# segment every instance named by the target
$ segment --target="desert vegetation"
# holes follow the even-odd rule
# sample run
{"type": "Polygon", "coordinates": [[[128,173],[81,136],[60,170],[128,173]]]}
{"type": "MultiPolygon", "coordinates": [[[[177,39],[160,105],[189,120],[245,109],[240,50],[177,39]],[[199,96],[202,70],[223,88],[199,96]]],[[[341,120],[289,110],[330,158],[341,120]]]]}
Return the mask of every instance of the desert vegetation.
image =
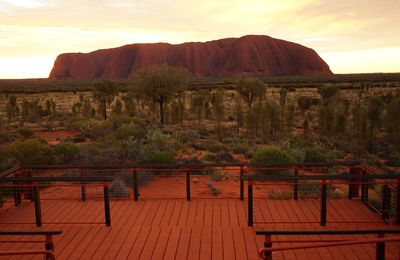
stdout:
{"type": "Polygon", "coordinates": [[[0,135],[1,150],[0,157],[2,168],[6,168],[14,164],[63,164],[86,163],[90,164],[204,162],[224,162],[243,161],[266,162],[309,162],[342,159],[365,159],[374,164],[397,165],[400,157],[400,122],[398,116],[400,109],[399,77],[392,75],[336,76],[329,79],[300,77],[294,78],[273,78],[209,79],[191,78],[186,70],[162,66],[156,66],[139,71],[134,79],[127,80],[63,81],[42,80],[30,81],[21,80],[17,88],[16,81],[1,82],[2,96],[0,135]],[[27,90],[31,86],[31,92],[43,91],[47,94],[20,94],[27,90]],[[59,95],[55,91],[74,91],[59,95]],[[58,131],[71,134],[57,136],[58,131]],[[53,140],[48,136],[54,134],[53,140]]]}

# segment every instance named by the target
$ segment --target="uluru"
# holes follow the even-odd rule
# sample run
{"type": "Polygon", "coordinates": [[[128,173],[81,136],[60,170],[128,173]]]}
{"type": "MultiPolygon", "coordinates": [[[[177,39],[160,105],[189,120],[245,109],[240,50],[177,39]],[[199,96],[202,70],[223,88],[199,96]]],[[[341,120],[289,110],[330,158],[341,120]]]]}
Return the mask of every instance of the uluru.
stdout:
{"type": "Polygon", "coordinates": [[[116,79],[133,77],[137,70],[155,64],[165,64],[187,68],[195,76],[223,76],[230,77],[253,76],[284,76],[288,75],[319,76],[332,75],[330,68],[324,60],[312,49],[299,44],[262,35],[250,35],[237,38],[228,38],[205,42],[191,42],[173,45],[166,43],[131,44],[115,48],[98,50],[88,53],[66,53],[58,55],[48,78],[55,79],[77,79],[110,78],[116,79]]]}

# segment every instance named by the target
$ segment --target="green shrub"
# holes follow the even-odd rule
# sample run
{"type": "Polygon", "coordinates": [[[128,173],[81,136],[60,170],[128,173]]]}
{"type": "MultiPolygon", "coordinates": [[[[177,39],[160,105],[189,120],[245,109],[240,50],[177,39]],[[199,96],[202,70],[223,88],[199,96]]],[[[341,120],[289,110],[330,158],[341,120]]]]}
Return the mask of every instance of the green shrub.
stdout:
{"type": "Polygon", "coordinates": [[[321,149],[316,147],[308,147],[304,149],[305,156],[304,161],[307,162],[325,162],[327,161],[327,157],[325,152],[321,149]]]}
{"type": "Polygon", "coordinates": [[[115,130],[114,134],[117,139],[122,140],[132,136],[136,138],[143,138],[145,134],[145,132],[143,128],[133,123],[128,123],[130,124],[123,124],[115,130]]]}
{"type": "Polygon", "coordinates": [[[32,137],[34,133],[33,132],[32,130],[26,128],[22,128],[24,129],[21,129],[18,131],[21,136],[26,139],[32,137]]]}
{"type": "Polygon", "coordinates": [[[292,160],[290,156],[285,152],[278,148],[270,147],[263,147],[265,148],[261,148],[257,149],[253,155],[252,160],[253,163],[287,163],[292,162],[292,160]]]}
{"type": "Polygon", "coordinates": [[[246,144],[238,144],[232,148],[232,151],[236,154],[248,155],[249,151],[250,150],[248,145],[246,144]]]}
{"type": "Polygon", "coordinates": [[[145,160],[146,163],[155,164],[171,164],[175,163],[175,157],[174,153],[167,151],[155,151],[149,155],[145,160]]]}
{"type": "Polygon", "coordinates": [[[193,130],[188,130],[190,131],[185,131],[178,134],[177,138],[180,142],[185,144],[193,142],[199,139],[200,137],[199,133],[197,131],[193,130]]]}
{"type": "Polygon", "coordinates": [[[226,145],[223,144],[218,142],[214,142],[216,143],[213,143],[209,145],[207,150],[211,152],[215,153],[223,151],[226,151],[227,149],[226,145]]]}
{"type": "Polygon", "coordinates": [[[65,142],[63,142],[53,147],[54,153],[56,157],[56,162],[59,164],[66,164],[72,162],[73,160],[78,158],[80,151],[79,147],[71,143],[65,142]]]}
{"type": "Polygon", "coordinates": [[[18,140],[13,143],[6,146],[6,154],[10,157],[16,159],[20,164],[27,165],[50,164],[54,163],[54,153],[52,147],[42,140],[38,139],[28,139],[23,141],[18,140]]]}

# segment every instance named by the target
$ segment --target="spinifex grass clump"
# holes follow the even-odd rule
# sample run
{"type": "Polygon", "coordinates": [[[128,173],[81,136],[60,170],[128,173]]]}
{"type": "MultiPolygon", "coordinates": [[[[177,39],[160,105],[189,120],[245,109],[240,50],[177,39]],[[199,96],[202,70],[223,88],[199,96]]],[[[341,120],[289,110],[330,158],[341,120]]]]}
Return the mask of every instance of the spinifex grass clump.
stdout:
{"type": "Polygon", "coordinates": [[[116,177],[111,183],[110,187],[110,191],[113,197],[118,198],[125,198],[129,197],[129,193],[124,181],[123,180],[121,177],[116,177]]]}

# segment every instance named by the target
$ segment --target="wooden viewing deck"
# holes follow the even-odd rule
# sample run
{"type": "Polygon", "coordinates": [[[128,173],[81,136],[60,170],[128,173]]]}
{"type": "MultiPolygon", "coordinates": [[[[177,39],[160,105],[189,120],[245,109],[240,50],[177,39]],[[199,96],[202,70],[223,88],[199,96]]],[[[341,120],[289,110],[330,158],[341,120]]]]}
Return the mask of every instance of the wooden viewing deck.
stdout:
{"type": "MultiPolygon", "coordinates": [[[[399,227],[383,222],[380,215],[372,212],[358,200],[336,199],[328,200],[327,211],[327,227],[319,227],[319,200],[313,199],[297,200],[278,200],[258,199],[254,200],[254,227],[247,227],[247,203],[236,199],[194,199],[190,202],[178,199],[149,199],[136,202],[130,200],[111,200],[111,228],[104,225],[103,201],[86,201],[46,200],[42,202],[43,228],[35,228],[33,203],[25,201],[18,207],[11,207],[0,214],[0,230],[60,230],[64,232],[55,238],[55,251],[57,259],[195,259],[237,260],[248,259],[259,259],[258,252],[263,245],[263,236],[255,236],[255,230],[336,230],[395,229],[399,227]]],[[[289,251],[273,253],[274,259],[375,259],[375,244],[338,247],[289,251]]],[[[371,235],[331,236],[315,236],[289,237],[285,236],[273,237],[273,240],[304,239],[322,240],[327,239],[373,238],[371,235]]],[[[42,249],[42,244],[28,243],[0,243],[0,251],[42,249]]],[[[386,259],[400,259],[400,242],[386,244],[386,259]]],[[[42,259],[42,256],[15,256],[4,259],[42,259]]],[[[13,237],[14,240],[26,240],[26,237],[13,237]]],[[[294,243],[279,244],[274,242],[274,245],[289,245],[294,243]]],[[[0,237],[2,242],[10,237],[0,237]]]]}

